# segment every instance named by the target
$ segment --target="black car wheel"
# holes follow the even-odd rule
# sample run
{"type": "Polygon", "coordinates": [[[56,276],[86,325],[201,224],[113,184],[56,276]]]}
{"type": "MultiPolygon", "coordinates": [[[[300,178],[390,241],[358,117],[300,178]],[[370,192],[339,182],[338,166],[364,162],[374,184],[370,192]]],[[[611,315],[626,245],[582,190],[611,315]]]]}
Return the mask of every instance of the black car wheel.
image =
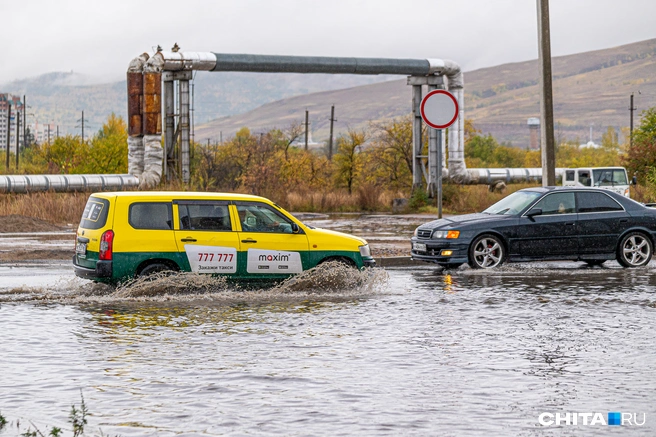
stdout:
{"type": "Polygon", "coordinates": [[[619,246],[617,255],[618,261],[623,267],[638,267],[646,265],[651,260],[653,253],[653,249],[651,241],[645,234],[638,232],[632,232],[623,237],[619,246]]]}
{"type": "Polygon", "coordinates": [[[505,256],[504,245],[498,237],[488,234],[477,237],[470,246],[469,255],[469,265],[473,268],[494,268],[499,266],[504,262],[505,256]]]}

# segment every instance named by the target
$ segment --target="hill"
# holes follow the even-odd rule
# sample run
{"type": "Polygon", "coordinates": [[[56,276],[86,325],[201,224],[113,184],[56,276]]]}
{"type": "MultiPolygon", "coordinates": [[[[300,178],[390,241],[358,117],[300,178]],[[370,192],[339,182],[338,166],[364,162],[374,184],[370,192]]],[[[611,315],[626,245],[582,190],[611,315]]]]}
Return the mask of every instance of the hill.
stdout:
{"type": "MultiPolygon", "coordinates": [[[[618,129],[629,125],[629,95],[635,92],[638,111],[634,116],[637,124],[639,111],[656,105],[656,38],[619,47],[553,58],[552,67],[554,78],[554,112],[557,138],[588,141],[590,127],[593,126],[593,140],[600,142],[601,135],[610,126],[618,129]]],[[[217,140],[221,131],[225,139],[242,127],[247,126],[253,131],[287,127],[291,122],[303,122],[305,110],[309,110],[314,140],[325,141],[329,135],[330,105],[336,105],[336,133],[343,132],[349,127],[366,128],[370,122],[409,114],[411,104],[411,89],[404,79],[396,80],[339,90],[293,97],[270,103],[243,114],[219,119],[196,127],[195,136],[198,141],[217,140]]],[[[485,133],[491,133],[501,142],[511,142],[514,146],[527,147],[529,139],[527,121],[528,117],[539,117],[538,60],[532,60],[465,72],[465,116],[485,133]]]]}
{"type": "MultiPolygon", "coordinates": [[[[36,120],[42,124],[50,122],[60,127],[62,133],[80,134],[81,114],[84,110],[86,135],[99,129],[112,112],[127,119],[127,87],[125,81],[93,85],[93,78],[70,72],[56,72],[0,85],[0,93],[8,93],[27,97],[29,124],[36,120]]],[[[194,82],[195,109],[194,114],[196,124],[216,119],[223,116],[243,113],[269,102],[292,96],[320,91],[339,89],[386,80],[389,76],[325,75],[279,74],[226,72],[215,73],[197,72],[194,82]]]]}

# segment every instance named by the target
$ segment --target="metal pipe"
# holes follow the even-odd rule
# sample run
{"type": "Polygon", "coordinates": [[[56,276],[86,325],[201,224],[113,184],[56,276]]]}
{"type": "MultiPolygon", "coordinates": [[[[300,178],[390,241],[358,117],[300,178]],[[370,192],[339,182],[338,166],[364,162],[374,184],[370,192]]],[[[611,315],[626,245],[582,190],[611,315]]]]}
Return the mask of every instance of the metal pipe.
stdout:
{"type": "MultiPolygon", "coordinates": [[[[429,198],[439,198],[442,197],[437,195],[442,193],[438,188],[438,132],[442,129],[437,129],[429,128],[428,131],[429,136],[428,141],[428,174],[429,176],[427,186],[427,194],[429,198]]],[[[433,84],[429,84],[427,90],[428,93],[437,89],[437,85],[433,84]]]]}
{"type": "Polygon", "coordinates": [[[181,170],[183,183],[187,184],[190,180],[190,138],[189,109],[189,80],[179,80],[180,94],[180,124],[181,140],[180,144],[181,152],[181,170]]]}
{"type": "Polygon", "coordinates": [[[164,174],[169,177],[168,161],[172,156],[174,145],[174,117],[175,113],[174,104],[174,82],[172,81],[165,81],[163,90],[164,94],[164,114],[165,118],[164,135],[165,142],[164,149],[164,174]]]}
{"type": "Polygon", "coordinates": [[[422,140],[422,120],[420,110],[420,106],[422,98],[422,85],[412,85],[412,125],[413,147],[413,191],[421,188],[422,182],[423,165],[422,158],[423,141],[422,140]]]}
{"type": "Polygon", "coordinates": [[[144,162],[143,127],[143,69],[144,65],[149,58],[148,53],[144,53],[130,61],[127,73],[128,111],[128,173],[132,175],[139,176],[143,173],[144,162]]]}
{"type": "MultiPolygon", "coordinates": [[[[542,168],[474,168],[465,170],[467,174],[466,182],[461,183],[474,185],[479,184],[484,184],[489,185],[499,181],[507,183],[519,183],[542,182],[542,168]]],[[[563,168],[555,168],[556,179],[562,179],[565,169],[563,168]]],[[[443,174],[443,178],[451,178],[451,168],[449,171],[443,174]]]]}
{"type": "Polygon", "coordinates": [[[132,175],[127,174],[105,175],[70,175],[0,175],[0,193],[20,193],[54,191],[55,192],[70,192],[103,191],[124,190],[138,187],[139,183],[139,179],[132,175]]]}
{"type": "Polygon", "coordinates": [[[144,116],[144,123],[143,127],[144,133],[143,141],[144,145],[143,166],[143,172],[140,177],[140,188],[145,189],[151,188],[156,186],[161,182],[163,152],[161,141],[162,126],[161,115],[161,77],[162,67],[164,62],[160,52],[148,59],[143,68],[144,76],[143,88],[144,98],[143,112],[144,116]]]}

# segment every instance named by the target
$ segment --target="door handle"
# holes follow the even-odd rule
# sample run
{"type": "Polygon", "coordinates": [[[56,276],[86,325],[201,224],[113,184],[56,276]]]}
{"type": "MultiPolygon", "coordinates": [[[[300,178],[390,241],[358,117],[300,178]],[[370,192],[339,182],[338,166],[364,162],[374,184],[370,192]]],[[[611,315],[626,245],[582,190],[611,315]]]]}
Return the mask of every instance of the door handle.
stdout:
{"type": "Polygon", "coordinates": [[[249,239],[245,240],[241,240],[242,243],[257,243],[257,241],[252,239],[249,239]]]}
{"type": "Polygon", "coordinates": [[[628,221],[628,219],[621,219],[620,218],[619,223],[627,223],[628,221]]]}
{"type": "Polygon", "coordinates": [[[198,240],[193,238],[187,237],[189,238],[185,238],[181,239],[181,242],[195,242],[198,240]]]}
{"type": "Polygon", "coordinates": [[[564,226],[571,226],[569,225],[574,226],[575,224],[575,222],[569,222],[564,224],[566,225],[564,226]]]}

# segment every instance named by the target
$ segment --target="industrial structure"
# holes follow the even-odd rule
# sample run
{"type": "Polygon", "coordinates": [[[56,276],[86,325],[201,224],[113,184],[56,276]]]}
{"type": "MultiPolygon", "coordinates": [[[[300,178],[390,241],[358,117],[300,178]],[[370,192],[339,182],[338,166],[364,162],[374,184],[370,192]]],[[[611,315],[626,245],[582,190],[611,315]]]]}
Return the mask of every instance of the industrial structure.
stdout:
{"type": "MultiPolygon", "coordinates": [[[[153,56],[145,53],[130,61],[127,72],[128,110],[128,175],[76,175],[84,179],[84,189],[103,190],[129,187],[152,188],[160,183],[162,177],[177,178],[187,184],[190,179],[190,82],[195,71],[211,71],[297,73],[358,74],[374,75],[381,74],[408,75],[407,85],[412,86],[413,142],[413,189],[426,189],[431,198],[437,194],[439,173],[457,183],[468,184],[492,184],[541,180],[542,172],[540,168],[490,169],[467,169],[464,156],[464,77],[459,65],[451,60],[427,59],[357,58],[226,54],[207,52],[182,52],[176,45],[170,52],[159,49],[153,56]],[[423,94],[436,89],[446,89],[454,95],[458,103],[459,111],[456,121],[448,130],[448,142],[441,130],[429,129],[427,154],[424,150],[420,106],[423,94]]],[[[61,183],[61,175],[42,175],[38,176],[0,176],[0,192],[15,192],[46,189],[67,190],[77,189],[77,184],[61,183]]]]}

